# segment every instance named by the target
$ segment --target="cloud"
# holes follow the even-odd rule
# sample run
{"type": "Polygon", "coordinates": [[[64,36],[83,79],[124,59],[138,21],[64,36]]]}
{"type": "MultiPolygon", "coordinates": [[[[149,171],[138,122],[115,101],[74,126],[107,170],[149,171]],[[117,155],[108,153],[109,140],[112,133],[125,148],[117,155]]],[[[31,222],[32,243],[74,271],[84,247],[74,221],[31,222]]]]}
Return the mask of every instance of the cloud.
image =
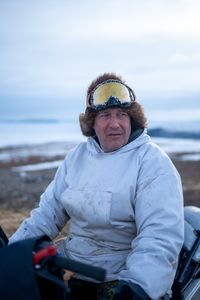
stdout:
{"type": "Polygon", "coordinates": [[[199,89],[198,80],[200,73],[199,58],[200,54],[200,21],[198,13],[200,9],[200,2],[196,0],[154,0],[150,1],[146,0],[137,1],[129,0],[94,1],[90,0],[80,1],[39,1],[12,0],[0,2],[0,92],[6,94],[41,94],[62,96],[73,94],[75,89],[80,96],[94,76],[107,71],[112,71],[123,74],[127,81],[132,82],[143,92],[148,90],[167,91],[195,90],[199,89]]]}

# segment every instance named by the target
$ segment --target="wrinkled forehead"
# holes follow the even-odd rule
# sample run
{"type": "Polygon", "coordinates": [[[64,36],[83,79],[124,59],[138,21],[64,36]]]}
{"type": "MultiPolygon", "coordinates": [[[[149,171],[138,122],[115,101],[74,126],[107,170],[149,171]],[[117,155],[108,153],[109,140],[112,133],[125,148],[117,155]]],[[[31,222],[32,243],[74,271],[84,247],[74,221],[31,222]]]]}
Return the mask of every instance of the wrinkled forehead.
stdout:
{"type": "Polygon", "coordinates": [[[128,112],[125,108],[115,107],[111,107],[113,108],[108,108],[101,110],[97,111],[97,113],[95,117],[96,118],[97,116],[97,118],[101,116],[109,116],[116,117],[119,118],[117,117],[127,116],[125,117],[131,119],[131,118],[128,112]]]}
{"type": "Polygon", "coordinates": [[[97,111],[97,114],[109,113],[113,113],[111,112],[116,113],[121,112],[129,114],[128,113],[128,112],[126,108],[120,107],[107,107],[107,108],[97,111]]]}

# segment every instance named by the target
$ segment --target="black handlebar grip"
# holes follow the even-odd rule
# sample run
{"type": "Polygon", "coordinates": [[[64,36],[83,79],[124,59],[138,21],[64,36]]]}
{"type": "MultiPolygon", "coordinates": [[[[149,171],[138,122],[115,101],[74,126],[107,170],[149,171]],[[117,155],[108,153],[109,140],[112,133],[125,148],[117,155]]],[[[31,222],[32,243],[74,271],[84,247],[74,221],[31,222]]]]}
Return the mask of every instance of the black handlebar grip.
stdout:
{"type": "Polygon", "coordinates": [[[94,266],[80,262],[76,261],[63,257],[59,256],[55,256],[53,259],[54,262],[56,266],[69,270],[73,272],[78,273],[87,277],[89,277],[99,281],[104,281],[106,274],[106,270],[102,268],[94,266]]]}

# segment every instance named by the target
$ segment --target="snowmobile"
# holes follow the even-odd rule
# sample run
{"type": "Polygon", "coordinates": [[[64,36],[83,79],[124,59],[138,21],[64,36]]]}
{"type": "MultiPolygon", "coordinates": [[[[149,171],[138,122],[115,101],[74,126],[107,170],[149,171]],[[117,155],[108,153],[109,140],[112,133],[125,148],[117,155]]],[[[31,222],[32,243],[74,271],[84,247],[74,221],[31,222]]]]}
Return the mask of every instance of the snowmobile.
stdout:
{"type": "Polygon", "coordinates": [[[200,208],[192,206],[186,206],[184,209],[184,244],[181,251],[179,258],[179,262],[174,282],[172,288],[172,300],[200,300],[200,208]]]}
{"type": "Polygon", "coordinates": [[[48,236],[43,236],[35,238],[31,238],[8,245],[8,239],[2,228],[0,226],[0,257],[1,261],[0,266],[0,299],[5,300],[14,300],[18,299],[23,300],[71,300],[70,289],[69,289],[65,280],[66,270],[72,274],[77,273],[83,275],[88,278],[99,282],[104,281],[106,273],[103,268],[91,266],[91,265],[75,261],[61,256],[57,253],[57,249],[55,245],[48,236]]]}

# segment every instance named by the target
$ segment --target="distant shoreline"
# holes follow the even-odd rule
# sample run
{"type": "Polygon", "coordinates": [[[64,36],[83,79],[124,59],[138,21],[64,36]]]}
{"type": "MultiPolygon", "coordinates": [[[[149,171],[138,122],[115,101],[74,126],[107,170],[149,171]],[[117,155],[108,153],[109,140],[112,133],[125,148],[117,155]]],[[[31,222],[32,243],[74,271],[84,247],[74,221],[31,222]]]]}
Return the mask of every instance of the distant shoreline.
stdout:
{"type": "Polygon", "coordinates": [[[157,128],[151,128],[148,130],[148,134],[152,137],[170,138],[188,139],[191,139],[200,140],[200,132],[189,131],[171,130],[160,127],[155,127],[157,128]]]}

